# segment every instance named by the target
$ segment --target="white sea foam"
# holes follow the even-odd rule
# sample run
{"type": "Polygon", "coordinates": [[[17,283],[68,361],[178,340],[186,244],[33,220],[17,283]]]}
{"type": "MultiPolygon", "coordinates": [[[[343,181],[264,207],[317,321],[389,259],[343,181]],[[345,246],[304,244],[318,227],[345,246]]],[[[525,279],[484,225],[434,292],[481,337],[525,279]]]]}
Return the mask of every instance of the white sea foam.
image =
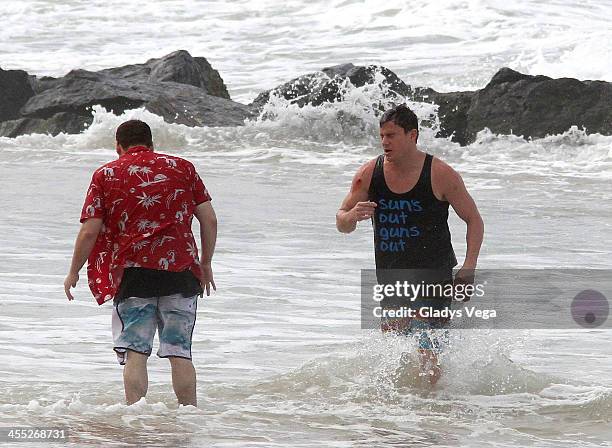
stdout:
{"type": "Polygon", "coordinates": [[[612,44],[611,31],[607,22],[612,7],[608,2],[563,0],[546,4],[533,0],[521,0],[516,2],[439,0],[435,2],[355,1],[310,2],[302,0],[281,6],[271,0],[219,3],[196,0],[179,4],[168,0],[153,3],[108,1],[67,4],[53,0],[34,2],[9,0],[2,2],[3,16],[10,25],[0,30],[0,40],[12,43],[2,52],[2,68],[24,69],[32,73],[59,76],[75,68],[96,69],[141,62],[183,48],[195,55],[204,56],[218,69],[236,98],[246,101],[261,91],[304,73],[339,63],[382,64],[399,73],[411,84],[427,85],[443,91],[483,87],[497,69],[505,65],[533,74],[612,80],[612,67],[609,63],[612,44]],[[132,17],[128,25],[124,17],[132,17]]]}

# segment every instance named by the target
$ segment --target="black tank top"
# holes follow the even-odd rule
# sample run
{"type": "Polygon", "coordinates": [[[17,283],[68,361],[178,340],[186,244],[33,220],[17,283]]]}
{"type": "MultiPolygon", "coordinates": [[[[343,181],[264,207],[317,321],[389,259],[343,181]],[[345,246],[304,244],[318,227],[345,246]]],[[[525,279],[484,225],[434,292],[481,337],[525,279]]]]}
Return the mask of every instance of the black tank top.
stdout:
{"type": "Polygon", "coordinates": [[[386,183],[383,169],[384,155],[380,155],[376,162],[368,192],[369,200],[378,203],[372,219],[374,232],[376,271],[387,269],[420,269],[451,270],[457,263],[451,240],[448,224],[448,202],[438,200],[432,191],[431,177],[432,155],[427,154],[417,183],[410,191],[400,194],[392,192],[386,183]]]}

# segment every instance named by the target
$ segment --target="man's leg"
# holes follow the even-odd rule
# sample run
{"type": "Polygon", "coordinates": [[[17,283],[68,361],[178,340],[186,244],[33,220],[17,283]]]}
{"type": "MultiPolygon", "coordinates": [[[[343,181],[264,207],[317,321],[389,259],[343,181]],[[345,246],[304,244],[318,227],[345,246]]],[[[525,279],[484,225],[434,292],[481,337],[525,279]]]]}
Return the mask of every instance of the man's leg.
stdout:
{"type": "Polygon", "coordinates": [[[179,404],[196,406],[196,374],[191,359],[192,334],[195,325],[197,306],[197,296],[189,297],[183,297],[179,293],[175,295],[160,297],[158,308],[158,326],[160,345],[158,356],[170,359],[172,371],[172,383],[179,404]]]}
{"type": "Polygon", "coordinates": [[[196,385],[196,373],[192,361],[188,359],[176,357],[169,357],[172,371],[172,384],[179,404],[197,406],[196,385]]]}
{"type": "Polygon", "coordinates": [[[440,377],[442,372],[438,362],[437,354],[432,350],[426,349],[419,349],[419,355],[421,370],[421,374],[427,378],[433,387],[438,381],[440,377]]]}
{"type": "MultiPolygon", "coordinates": [[[[419,352],[420,376],[426,378],[432,386],[436,384],[441,375],[441,370],[438,361],[436,353],[430,349],[431,346],[430,335],[421,329],[417,336],[419,345],[418,354],[419,352]]],[[[398,319],[385,319],[381,321],[381,330],[385,333],[393,333],[403,335],[414,335],[413,328],[429,328],[424,321],[416,323],[411,322],[415,319],[403,318],[398,319]]]]}
{"type": "Polygon", "coordinates": [[[128,405],[134,404],[147,394],[148,386],[147,362],[148,356],[128,349],[125,356],[127,357],[123,373],[126,400],[128,405]]]}
{"type": "Polygon", "coordinates": [[[410,326],[410,331],[417,337],[421,376],[428,380],[431,386],[435,385],[441,377],[442,371],[440,367],[437,354],[441,351],[447,336],[444,332],[444,323],[438,320],[433,319],[429,320],[417,319],[412,319],[410,326]]]}
{"type": "Polygon", "coordinates": [[[155,331],[157,327],[156,311],[157,307],[157,298],[146,298],[130,297],[116,302],[113,311],[112,322],[114,346],[119,363],[125,366],[123,373],[126,400],[129,405],[136,402],[146,395],[148,387],[147,358],[151,352],[155,331]]]}

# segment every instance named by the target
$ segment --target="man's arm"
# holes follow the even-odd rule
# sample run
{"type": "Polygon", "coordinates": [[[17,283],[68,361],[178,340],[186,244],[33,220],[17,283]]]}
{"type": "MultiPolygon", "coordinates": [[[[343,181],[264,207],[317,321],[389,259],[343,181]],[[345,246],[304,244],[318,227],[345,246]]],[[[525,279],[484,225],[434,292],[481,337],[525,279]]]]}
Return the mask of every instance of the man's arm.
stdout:
{"type": "Polygon", "coordinates": [[[376,203],[368,201],[368,191],[375,163],[375,159],[361,166],[353,178],[350,190],[348,194],[343,201],[336,215],[336,226],[339,232],[346,233],[350,233],[354,231],[358,221],[366,220],[371,218],[377,205],[376,203]]]}
{"type": "Polygon", "coordinates": [[[476,268],[484,233],[484,224],[475,202],[468,192],[460,175],[448,165],[438,160],[437,177],[440,179],[442,187],[441,192],[444,200],[448,201],[458,215],[467,225],[466,238],[467,246],[465,258],[462,269],[468,270],[472,270],[476,268]]]}
{"type": "Polygon", "coordinates": [[[69,272],[64,282],[64,288],[68,300],[73,300],[74,298],[70,291],[70,287],[75,287],[79,279],[79,272],[87,260],[94,246],[103,223],[103,219],[99,218],[90,218],[85,220],[82,224],[76,240],[71,264],[69,272]]]}
{"type": "Polygon", "coordinates": [[[211,263],[215,248],[217,235],[217,220],[215,212],[210,201],[206,201],[196,206],[194,213],[200,224],[201,250],[202,250],[200,263],[202,274],[202,286],[206,291],[208,297],[210,294],[210,285],[216,291],[216,286],[214,282],[211,263]]]}

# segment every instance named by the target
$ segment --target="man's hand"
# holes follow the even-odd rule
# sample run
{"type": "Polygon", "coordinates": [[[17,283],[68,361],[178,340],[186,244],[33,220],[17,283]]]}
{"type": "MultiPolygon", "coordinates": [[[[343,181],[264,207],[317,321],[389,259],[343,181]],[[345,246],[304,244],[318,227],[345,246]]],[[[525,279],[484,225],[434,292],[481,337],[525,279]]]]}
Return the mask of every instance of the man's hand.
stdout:
{"type": "Polygon", "coordinates": [[[352,208],[350,212],[351,216],[356,222],[366,220],[371,218],[374,213],[377,203],[369,201],[359,202],[352,208]]]}
{"type": "Polygon", "coordinates": [[[77,273],[69,273],[65,279],[64,282],[64,287],[65,293],[69,301],[74,300],[74,298],[70,291],[71,286],[72,288],[76,287],[76,285],[79,279],[79,275],[77,271],[77,273]]]}
{"type": "Polygon", "coordinates": [[[202,288],[206,291],[206,295],[210,297],[210,288],[212,284],[212,289],[216,291],[216,286],[214,281],[213,276],[212,268],[210,263],[200,263],[202,277],[201,284],[202,288]]]}
{"type": "Polygon", "coordinates": [[[464,265],[456,274],[454,278],[453,285],[456,290],[457,285],[463,285],[463,289],[462,293],[464,296],[463,302],[468,302],[473,294],[473,288],[467,288],[467,285],[473,285],[475,277],[475,269],[464,265]]]}

